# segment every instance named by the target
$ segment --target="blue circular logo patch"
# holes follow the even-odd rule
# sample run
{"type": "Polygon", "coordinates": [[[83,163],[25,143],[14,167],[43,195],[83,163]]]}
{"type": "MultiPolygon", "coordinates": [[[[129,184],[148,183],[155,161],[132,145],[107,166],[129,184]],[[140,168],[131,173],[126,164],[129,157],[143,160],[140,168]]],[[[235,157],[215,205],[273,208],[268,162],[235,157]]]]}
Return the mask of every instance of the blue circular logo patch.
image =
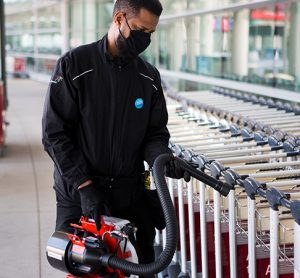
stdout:
{"type": "Polygon", "coordinates": [[[138,109],[140,109],[144,106],[144,102],[142,98],[137,98],[139,99],[136,99],[135,103],[135,107],[138,109]]]}

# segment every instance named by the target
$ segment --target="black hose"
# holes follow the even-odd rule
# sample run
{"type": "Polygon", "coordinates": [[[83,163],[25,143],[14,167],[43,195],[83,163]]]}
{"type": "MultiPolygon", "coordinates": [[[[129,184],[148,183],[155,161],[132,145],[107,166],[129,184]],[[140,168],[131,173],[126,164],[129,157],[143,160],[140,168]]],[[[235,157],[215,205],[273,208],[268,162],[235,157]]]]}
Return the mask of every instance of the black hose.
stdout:
{"type": "Polygon", "coordinates": [[[177,245],[177,230],[176,215],[166,182],[164,174],[164,170],[166,163],[175,158],[169,154],[163,154],[158,157],[155,161],[153,168],[153,173],[158,195],[161,203],[166,224],[166,242],[165,247],[159,257],[155,262],[147,264],[137,264],[126,261],[113,256],[108,257],[103,260],[107,261],[108,266],[118,269],[126,273],[145,276],[148,275],[152,275],[160,272],[166,268],[170,264],[177,245]]]}
{"type": "Polygon", "coordinates": [[[198,170],[193,166],[189,164],[182,159],[175,157],[170,154],[163,154],[156,159],[153,166],[153,173],[159,199],[161,203],[166,224],[166,243],[163,251],[155,262],[147,264],[138,264],[132,263],[108,254],[101,259],[101,263],[120,270],[126,273],[145,276],[155,274],[160,272],[166,268],[170,264],[177,245],[177,228],[176,215],[166,182],[164,173],[165,165],[170,161],[176,159],[183,171],[189,172],[191,176],[199,180],[212,187],[226,197],[232,188],[231,186],[212,177],[198,170]]]}

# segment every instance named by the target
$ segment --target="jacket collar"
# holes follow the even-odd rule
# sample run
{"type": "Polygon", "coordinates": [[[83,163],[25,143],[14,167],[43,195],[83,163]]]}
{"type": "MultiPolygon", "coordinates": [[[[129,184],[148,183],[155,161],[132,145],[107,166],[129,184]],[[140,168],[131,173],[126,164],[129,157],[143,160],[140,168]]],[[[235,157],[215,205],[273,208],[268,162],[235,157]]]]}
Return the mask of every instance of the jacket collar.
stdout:
{"type": "Polygon", "coordinates": [[[98,46],[98,48],[102,59],[104,62],[109,64],[120,69],[127,68],[135,64],[137,60],[138,59],[135,59],[129,62],[124,62],[121,57],[116,57],[116,58],[111,55],[108,50],[108,34],[107,34],[99,41],[98,46]]]}

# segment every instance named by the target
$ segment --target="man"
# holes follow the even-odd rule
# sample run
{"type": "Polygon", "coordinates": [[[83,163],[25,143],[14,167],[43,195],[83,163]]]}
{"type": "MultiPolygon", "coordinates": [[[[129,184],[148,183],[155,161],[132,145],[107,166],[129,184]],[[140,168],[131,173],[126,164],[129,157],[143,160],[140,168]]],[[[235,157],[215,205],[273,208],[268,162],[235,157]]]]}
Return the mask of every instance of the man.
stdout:
{"type": "MultiPolygon", "coordinates": [[[[95,220],[98,230],[100,226],[99,216],[107,213],[107,207],[112,216],[124,218],[135,223],[137,227],[137,241],[140,251],[139,263],[148,263],[154,261],[153,241],[155,233],[151,204],[147,203],[142,177],[144,169],[144,159],[151,167],[157,155],[170,152],[168,148],[169,133],[166,127],[168,117],[159,74],[156,68],[137,56],[150,45],[151,35],[155,30],[162,10],[159,0],[117,0],[114,7],[113,21],[107,34],[100,41],[71,50],[59,59],[49,87],[45,103],[43,119],[43,145],[54,162],[54,187],[57,199],[57,211],[56,230],[67,230],[70,223],[78,222],[81,215],[89,216],[95,220]]],[[[181,173],[176,175],[176,170],[172,164],[169,168],[170,175],[181,177],[181,173]]]]}

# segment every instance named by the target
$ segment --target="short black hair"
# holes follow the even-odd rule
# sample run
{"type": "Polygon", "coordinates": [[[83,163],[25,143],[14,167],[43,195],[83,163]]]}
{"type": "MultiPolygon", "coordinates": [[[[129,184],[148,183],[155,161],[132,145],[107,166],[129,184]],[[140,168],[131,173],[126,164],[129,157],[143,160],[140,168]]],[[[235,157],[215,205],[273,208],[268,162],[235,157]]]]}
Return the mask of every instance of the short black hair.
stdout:
{"type": "Polygon", "coordinates": [[[159,17],[161,15],[163,8],[159,0],[117,0],[114,6],[113,13],[114,16],[117,12],[121,11],[127,14],[131,14],[135,15],[139,13],[139,11],[143,8],[155,15],[159,17]]]}

